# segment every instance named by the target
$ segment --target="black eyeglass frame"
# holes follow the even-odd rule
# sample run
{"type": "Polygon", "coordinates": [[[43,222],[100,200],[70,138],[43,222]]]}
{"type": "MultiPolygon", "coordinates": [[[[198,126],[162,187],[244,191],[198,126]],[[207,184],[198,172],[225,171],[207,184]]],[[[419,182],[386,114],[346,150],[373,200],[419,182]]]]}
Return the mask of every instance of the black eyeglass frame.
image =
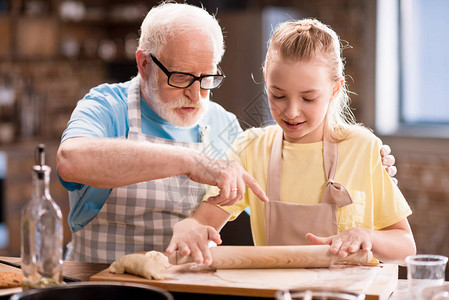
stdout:
{"type": "Polygon", "coordinates": [[[151,54],[150,55],[150,56],[155,64],[164,72],[167,77],[167,84],[170,86],[178,88],[187,88],[191,86],[195,81],[199,81],[200,85],[200,88],[204,90],[212,90],[220,87],[226,77],[222,70],[220,66],[217,66],[220,74],[196,76],[192,74],[184,72],[176,72],[178,71],[171,72],[155,57],[151,54]],[[179,74],[191,76],[193,79],[187,86],[183,87],[174,85],[170,83],[170,77],[174,74],[179,74]],[[222,79],[218,86],[211,88],[203,88],[201,83],[202,79],[207,77],[221,77],[222,79]]]}

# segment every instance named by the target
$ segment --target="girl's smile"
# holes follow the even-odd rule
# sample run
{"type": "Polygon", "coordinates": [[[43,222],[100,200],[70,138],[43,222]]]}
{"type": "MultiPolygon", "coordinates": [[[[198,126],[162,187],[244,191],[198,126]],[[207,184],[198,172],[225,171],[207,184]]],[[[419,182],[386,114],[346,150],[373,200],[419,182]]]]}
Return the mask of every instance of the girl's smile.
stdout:
{"type": "Polygon", "coordinates": [[[300,128],[305,122],[306,121],[302,122],[291,122],[284,120],[285,125],[290,129],[292,130],[296,130],[300,128]]]}

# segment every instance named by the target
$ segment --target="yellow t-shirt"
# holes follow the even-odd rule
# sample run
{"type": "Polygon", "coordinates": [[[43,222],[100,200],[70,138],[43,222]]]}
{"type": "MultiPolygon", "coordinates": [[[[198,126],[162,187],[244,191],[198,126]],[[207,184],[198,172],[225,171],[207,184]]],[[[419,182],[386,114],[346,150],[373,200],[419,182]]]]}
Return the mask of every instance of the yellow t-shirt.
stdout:
{"type": "MultiPolygon", "coordinates": [[[[378,230],[389,226],[405,218],[411,214],[411,209],[397,186],[386,172],[381,163],[380,151],[381,141],[367,129],[354,125],[350,137],[338,143],[338,165],[334,181],[343,184],[351,195],[353,203],[347,206],[337,209],[337,220],[339,232],[355,227],[361,227],[378,230]]],[[[326,180],[322,152],[323,142],[297,144],[283,141],[283,153],[281,177],[281,201],[306,204],[315,204],[321,202],[321,198],[325,188],[326,180]]],[[[262,128],[253,128],[242,133],[228,153],[228,158],[238,162],[255,178],[263,190],[267,192],[267,174],[272,144],[277,131],[282,129],[275,125],[262,128]]],[[[250,207],[250,219],[253,238],[256,245],[265,245],[265,205],[248,187],[244,198],[231,206],[220,207],[232,215],[231,220],[236,218],[245,208],[250,207]]],[[[205,196],[204,201],[210,196],[218,194],[218,188],[212,187],[205,196]]]]}

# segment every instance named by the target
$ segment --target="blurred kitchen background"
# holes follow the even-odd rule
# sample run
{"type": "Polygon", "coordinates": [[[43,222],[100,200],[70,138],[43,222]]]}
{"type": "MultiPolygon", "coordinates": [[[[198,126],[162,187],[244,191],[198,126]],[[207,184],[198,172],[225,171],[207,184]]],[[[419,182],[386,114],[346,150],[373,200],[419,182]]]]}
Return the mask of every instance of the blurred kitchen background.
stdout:
{"type": "MultiPolygon", "coordinates": [[[[399,186],[413,210],[410,221],[420,253],[449,255],[449,97],[447,92],[449,63],[446,51],[449,47],[446,30],[449,24],[443,14],[449,10],[449,1],[443,0],[213,0],[185,1],[195,5],[202,5],[210,12],[216,14],[225,34],[226,52],[221,65],[227,77],[222,87],[213,93],[213,99],[236,114],[244,128],[271,123],[263,88],[261,66],[271,29],[279,22],[291,18],[314,17],[330,25],[340,35],[345,49],[347,82],[351,92],[352,106],[358,121],[373,129],[383,142],[391,146],[397,161],[399,186]]],[[[55,172],[55,156],[59,140],[74,107],[90,88],[104,82],[126,81],[137,73],[134,58],[140,24],[148,10],[160,1],[116,0],[0,0],[0,255],[20,256],[20,211],[30,198],[34,147],[39,143],[47,144],[47,159],[52,169],[51,194],[63,210],[65,223],[69,207],[67,193],[58,182],[55,172]]],[[[224,228],[227,243],[242,244],[251,243],[246,215],[224,228]]],[[[70,239],[70,230],[65,224],[65,242],[70,239]]]]}

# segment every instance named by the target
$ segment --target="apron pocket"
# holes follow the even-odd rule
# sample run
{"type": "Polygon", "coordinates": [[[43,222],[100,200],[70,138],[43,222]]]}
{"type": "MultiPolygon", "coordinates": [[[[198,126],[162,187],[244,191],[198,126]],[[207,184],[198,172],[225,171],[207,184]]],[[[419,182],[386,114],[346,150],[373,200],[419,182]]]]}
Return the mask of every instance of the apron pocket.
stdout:
{"type": "Polygon", "coordinates": [[[352,199],[353,203],[344,207],[337,209],[338,231],[340,233],[351,228],[358,227],[362,227],[363,223],[364,223],[365,207],[366,193],[361,191],[349,191],[352,199]]]}

